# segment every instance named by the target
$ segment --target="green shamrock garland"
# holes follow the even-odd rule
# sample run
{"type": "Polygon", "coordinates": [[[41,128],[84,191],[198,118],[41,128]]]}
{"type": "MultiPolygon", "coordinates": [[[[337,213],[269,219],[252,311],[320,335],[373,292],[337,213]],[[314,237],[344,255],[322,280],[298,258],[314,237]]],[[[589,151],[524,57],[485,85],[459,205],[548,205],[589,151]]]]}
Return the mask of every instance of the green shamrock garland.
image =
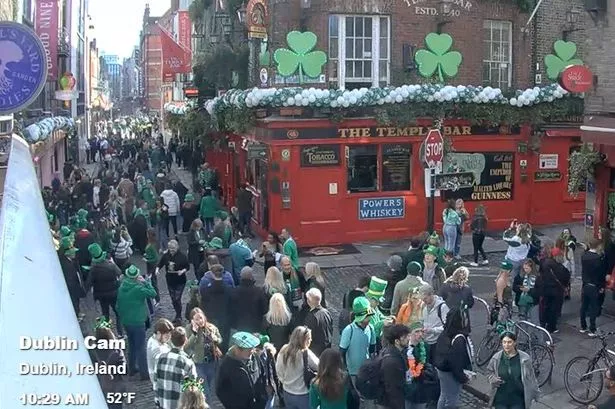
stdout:
{"type": "Polygon", "coordinates": [[[418,66],[418,71],[423,77],[430,78],[437,72],[440,82],[444,82],[444,77],[453,77],[457,75],[459,66],[462,61],[462,55],[457,51],[450,51],[453,43],[453,38],[448,34],[429,33],[425,38],[425,44],[427,48],[418,50],[415,55],[415,60],[418,66]]]}
{"type": "Polygon", "coordinates": [[[304,74],[312,78],[318,77],[322,71],[322,67],[327,61],[327,55],[322,51],[312,51],[316,45],[317,41],[317,36],[311,32],[304,32],[292,31],[287,34],[287,42],[291,50],[282,48],[275,51],[274,55],[274,59],[277,65],[278,74],[285,77],[291,76],[298,70],[300,83],[304,83],[303,76],[304,74]]]}
{"type": "Polygon", "coordinates": [[[574,58],[577,52],[577,45],[573,42],[568,42],[561,40],[559,40],[554,43],[553,47],[555,54],[549,54],[545,56],[544,61],[548,78],[552,80],[557,80],[561,72],[567,67],[573,65],[583,65],[583,60],[576,58],[574,58]]]}

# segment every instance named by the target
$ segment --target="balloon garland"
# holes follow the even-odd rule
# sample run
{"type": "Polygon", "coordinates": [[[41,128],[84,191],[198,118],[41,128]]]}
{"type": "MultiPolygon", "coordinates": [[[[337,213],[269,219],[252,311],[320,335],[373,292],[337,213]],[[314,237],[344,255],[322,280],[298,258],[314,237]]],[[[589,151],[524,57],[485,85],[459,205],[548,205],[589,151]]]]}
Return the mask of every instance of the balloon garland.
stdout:
{"type": "MultiPolygon", "coordinates": [[[[248,90],[230,90],[222,96],[209,101],[204,105],[209,115],[215,115],[227,109],[293,107],[332,108],[351,108],[377,106],[388,104],[419,103],[427,102],[432,103],[499,104],[507,104],[518,107],[522,107],[551,102],[571,95],[558,84],[552,84],[542,87],[529,88],[525,90],[517,90],[514,97],[506,98],[500,88],[467,86],[461,85],[455,86],[439,84],[416,84],[397,87],[377,87],[349,90],[336,90],[309,88],[273,88],[263,89],[255,88],[248,90]]],[[[583,95],[574,95],[579,98],[583,95]]]]}
{"type": "Polygon", "coordinates": [[[56,117],[46,118],[25,128],[23,137],[30,143],[35,143],[43,141],[50,137],[55,131],[62,130],[69,131],[74,129],[75,123],[73,119],[68,117],[58,116],[56,117]]]}
{"type": "Polygon", "coordinates": [[[409,379],[409,381],[420,377],[423,371],[427,358],[425,343],[422,341],[416,346],[409,345],[407,351],[407,357],[409,370],[407,376],[409,379]],[[418,359],[414,357],[414,351],[415,347],[417,349],[418,359]]]}

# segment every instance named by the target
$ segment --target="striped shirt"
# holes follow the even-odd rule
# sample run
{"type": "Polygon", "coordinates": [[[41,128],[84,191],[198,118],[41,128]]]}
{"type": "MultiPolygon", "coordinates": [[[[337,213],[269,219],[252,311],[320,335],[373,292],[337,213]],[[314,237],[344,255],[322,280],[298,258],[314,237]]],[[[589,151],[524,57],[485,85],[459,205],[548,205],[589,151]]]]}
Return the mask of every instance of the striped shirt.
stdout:
{"type": "Polygon", "coordinates": [[[122,237],[118,243],[112,240],[111,243],[111,247],[112,253],[114,258],[119,259],[126,259],[130,257],[130,253],[131,249],[130,248],[133,244],[131,239],[126,240],[122,237]]]}

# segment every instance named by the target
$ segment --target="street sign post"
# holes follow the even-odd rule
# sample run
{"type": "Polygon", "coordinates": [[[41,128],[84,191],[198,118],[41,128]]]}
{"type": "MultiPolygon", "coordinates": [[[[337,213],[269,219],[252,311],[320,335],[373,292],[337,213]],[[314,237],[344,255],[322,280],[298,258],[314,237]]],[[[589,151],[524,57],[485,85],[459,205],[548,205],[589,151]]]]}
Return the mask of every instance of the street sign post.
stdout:
{"type": "Polygon", "coordinates": [[[439,129],[430,129],[424,141],[424,160],[426,165],[430,170],[430,179],[429,184],[430,188],[430,192],[428,204],[428,230],[433,233],[434,229],[435,189],[434,179],[436,173],[436,169],[441,170],[444,153],[444,140],[439,129]]]}

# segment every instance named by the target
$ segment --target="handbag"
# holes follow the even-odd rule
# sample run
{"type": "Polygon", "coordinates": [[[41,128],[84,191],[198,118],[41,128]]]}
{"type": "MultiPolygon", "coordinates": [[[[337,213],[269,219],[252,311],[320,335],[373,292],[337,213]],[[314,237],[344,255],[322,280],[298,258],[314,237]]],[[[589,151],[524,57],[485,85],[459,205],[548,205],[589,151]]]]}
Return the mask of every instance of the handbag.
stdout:
{"type": "Polygon", "coordinates": [[[308,361],[308,351],[307,349],[302,352],[303,366],[303,374],[304,382],[308,390],[312,382],[316,375],[316,372],[312,370],[309,366],[308,361]]]}
{"type": "Polygon", "coordinates": [[[570,287],[565,287],[559,280],[554,273],[551,267],[549,270],[551,274],[555,281],[556,281],[563,291],[564,295],[564,297],[569,297],[570,295],[570,287]]]}
{"type": "Polygon", "coordinates": [[[522,293],[519,298],[518,306],[530,306],[535,304],[533,297],[526,293],[522,293]]]}

